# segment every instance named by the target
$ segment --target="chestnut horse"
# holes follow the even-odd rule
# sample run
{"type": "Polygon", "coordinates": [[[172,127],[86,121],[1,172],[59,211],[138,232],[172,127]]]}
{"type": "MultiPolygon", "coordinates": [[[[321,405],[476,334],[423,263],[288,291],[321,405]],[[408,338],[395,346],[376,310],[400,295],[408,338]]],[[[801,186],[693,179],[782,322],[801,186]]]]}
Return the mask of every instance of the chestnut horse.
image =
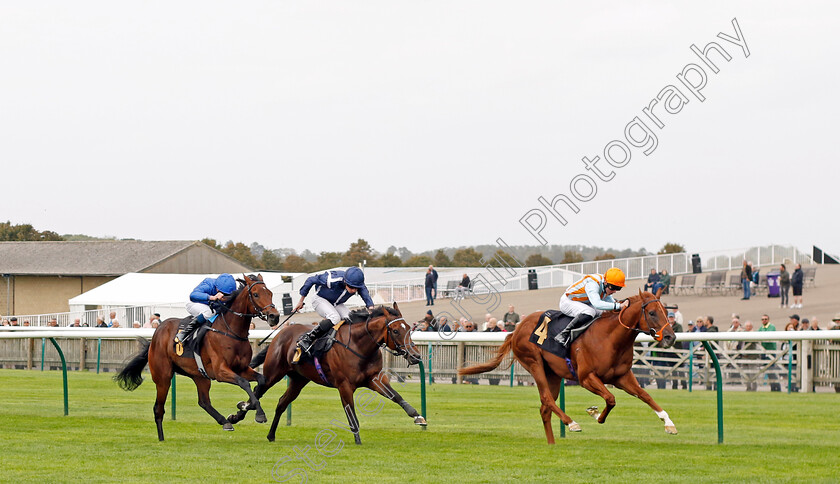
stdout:
{"type": "Polygon", "coordinates": [[[634,355],[633,346],[637,333],[649,333],[666,348],[673,345],[676,337],[667,320],[666,312],[657,295],[640,291],[638,296],[632,296],[628,307],[618,312],[605,312],[578,338],[572,342],[569,359],[574,370],[574,374],[566,360],[545,351],[528,339],[537,328],[542,312],[536,312],[527,316],[505,340],[493,360],[461,369],[458,374],[465,375],[479,374],[496,368],[512,349],[514,357],[533,377],[537,385],[541,401],[540,413],[548,443],[555,444],[551,423],[551,413],[556,414],[571,431],[581,431],[580,426],[561,410],[556,404],[562,379],[578,380],[581,386],[603,398],[606,404],[604,411],[598,414],[597,407],[591,407],[586,411],[603,424],[615,404],[615,398],[605,385],[610,384],[647,403],[664,423],[667,434],[676,434],[677,430],[667,414],[639,384],[631,370],[634,355]]]}
{"type": "MultiPolygon", "coordinates": [[[[338,329],[333,347],[318,360],[320,368],[310,359],[302,357],[299,363],[292,364],[298,337],[312,327],[307,325],[292,325],[282,330],[265,350],[256,355],[250,366],[256,367],[264,361],[265,382],[257,385],[255,395],[259,398],[283,377],[288,375],[289,381],[286,391],[279,399],[273,421],[267,439],[273,442],[280,417],[310,381],[338,389],[343,408],[356,444],[361,444],[353,396],[356,388],[365,387],[375,391],[402,407],[409,417],[413,417],[416,425],[426,426],[426,420],[391,387],[387,373],[382,371],[382,356],[379,348],[384,348],[396,356],[404,356],[410,365],[420,362],[420,356],[411,338],[411,329],[402,316],[395,302],[392,309],[382,306],[369,311],[364,309],[351,312],[347,321],[338,329]]],[[[238,414],[227,417],[229,421],[235,423],[241,420],[252,406],[240,401],[238,414]]]]}
{"type": "Polygon", "coordinates": [[[209,379],[199,373],[195,358],[176,355],[173,341],[181,319],[169,318],[157,328],[150,343],[141,339],[141,350],[114,379],[124,390],[133,391],[143,382],[142,371],[148,362],[157,390],[154,414],[159,440],[164,441],[162,424],[164,412],[164,407],[174,372],[192,378],[197,387],[200,406],[227,430],[233,430],[233,425],[211,405],[209,394],[212,379],[240,386],[249,395],[249,400],[257,411],[256,421],[262,423],[268,421],[248,382],[252,381],[263,382],[263,377],[249,366],[252,354],[252,348],[248,339],[249,327],[253,316],[268,320],[269,325],[276,325],[280,315],[272,301],[273,294],[266,286],[261,275],[253,276],[244,275],[244,279],[237,279],[242,285],[230,295],[222,300],[224,305],[205,336],[199,352],[209,379]]]}

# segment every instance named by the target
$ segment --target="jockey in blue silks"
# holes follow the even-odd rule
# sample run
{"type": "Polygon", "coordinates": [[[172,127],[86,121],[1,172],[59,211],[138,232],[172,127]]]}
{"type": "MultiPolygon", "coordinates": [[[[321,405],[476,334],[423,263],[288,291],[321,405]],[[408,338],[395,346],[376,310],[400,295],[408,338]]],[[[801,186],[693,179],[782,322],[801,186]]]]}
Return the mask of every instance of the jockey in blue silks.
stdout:
{"type": "Polygon", "coordinates": [[[315,294],[312,299],[312,306],[317,313],[325,319],[309,332],[301,336],[299,343],[302,350],[308,352],[313,342],[319,337],[327,332],[336,324],[349,317],[350,310],[344,304],[349,298],[357,294],[361,297],[367,307],[373,310],[373,302],[365,285],[363,271],[357,267],[350,267],[346,271],[332,270],[307,278],[300,290],[301,297],[295,309],[296,312],[303,307],[305,298],[314,286],[315,294]]]}
{"type": "Polygon", "coordinates": [[[216,312],[210,307],[210,303],[214,301],[219,301],[224,297],[234,292],[237,287],[237,283],[232,275],[225,273],[215,278],[206,278],[194,289],[190,295],[190,301],[186,305],[186,310],[195,318],[187,324],[187,326],[176,335],[175,340],[176,345],[183,342],[187,336],[197,328],[208,321],[216,312]]]}

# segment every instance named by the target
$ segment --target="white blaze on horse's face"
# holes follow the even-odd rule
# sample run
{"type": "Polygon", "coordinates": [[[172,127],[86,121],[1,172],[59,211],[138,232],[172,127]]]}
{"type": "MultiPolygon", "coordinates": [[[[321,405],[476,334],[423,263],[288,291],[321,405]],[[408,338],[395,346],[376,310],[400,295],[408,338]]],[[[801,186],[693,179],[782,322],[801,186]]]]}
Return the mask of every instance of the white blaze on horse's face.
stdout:
{"type": "Polygon", "coordinates": [[[402,325],[400,325],[403,330],[408,330],[408,327],[406,323],[404,322],[402,323],[400,324],[402,325]]]}

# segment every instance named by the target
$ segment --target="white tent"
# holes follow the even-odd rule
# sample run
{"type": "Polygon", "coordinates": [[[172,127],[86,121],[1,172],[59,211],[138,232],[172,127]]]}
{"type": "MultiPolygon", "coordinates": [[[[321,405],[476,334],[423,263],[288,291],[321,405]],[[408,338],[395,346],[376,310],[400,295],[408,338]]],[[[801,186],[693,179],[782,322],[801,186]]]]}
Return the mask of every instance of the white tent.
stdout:
{"type": "MultiPolygon", "coordinates": [[[[205,277],[218,277],[218,274],[167,274],[145,273],[128,273],[69,300],[71,313],[96,308],[137,307],[142,306],[160,308],[170,308],[171,311],[156,311],[165,316],[185,316],[187,312],[184,308],[190,293],[205,277]]],[[[283,276],[295,278],[301,274],[293,273],[261,272],[267,287],[273,292],[275,305],[282,311],[282,294],[292,292],[292,283],[283,282],[283,276]]],[[[234,274],[235,278],[242,276],[234,274]]]]}

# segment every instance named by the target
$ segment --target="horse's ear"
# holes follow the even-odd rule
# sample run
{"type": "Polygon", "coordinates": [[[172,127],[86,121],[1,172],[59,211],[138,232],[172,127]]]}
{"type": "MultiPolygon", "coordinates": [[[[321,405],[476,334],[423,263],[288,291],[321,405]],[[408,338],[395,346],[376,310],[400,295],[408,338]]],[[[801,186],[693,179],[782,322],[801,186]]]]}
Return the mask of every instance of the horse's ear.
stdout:
{"type": "Polygon", "coordinates": [[[400,314],[402,314],[401,313],[396,302],[393,302],[393,306],[394,310],[400,314]]]}
{"type": "Polygon", "coordinates": [[[659,288],[655,295],[657,299],[660,298],[661,295],[664,290],[664,286],[663,286],[659,288]]]}
{"type": "Polygon", "coordinates": [[[263,281],[263,276],[261,274],[257,274],[257,280],[262,281],[263,281]]]}
{"type": "Polygon", "coordinates": [[[643,289],[639,288],[639,296],[642,297],[642,290],[643,289]]]}
{"type": "Polygon", "coordinates": [[[389,313],[386,306],[384,305],[381,306],[381,307],[385,316],[388,317],[391,315],[389,313]]]}

